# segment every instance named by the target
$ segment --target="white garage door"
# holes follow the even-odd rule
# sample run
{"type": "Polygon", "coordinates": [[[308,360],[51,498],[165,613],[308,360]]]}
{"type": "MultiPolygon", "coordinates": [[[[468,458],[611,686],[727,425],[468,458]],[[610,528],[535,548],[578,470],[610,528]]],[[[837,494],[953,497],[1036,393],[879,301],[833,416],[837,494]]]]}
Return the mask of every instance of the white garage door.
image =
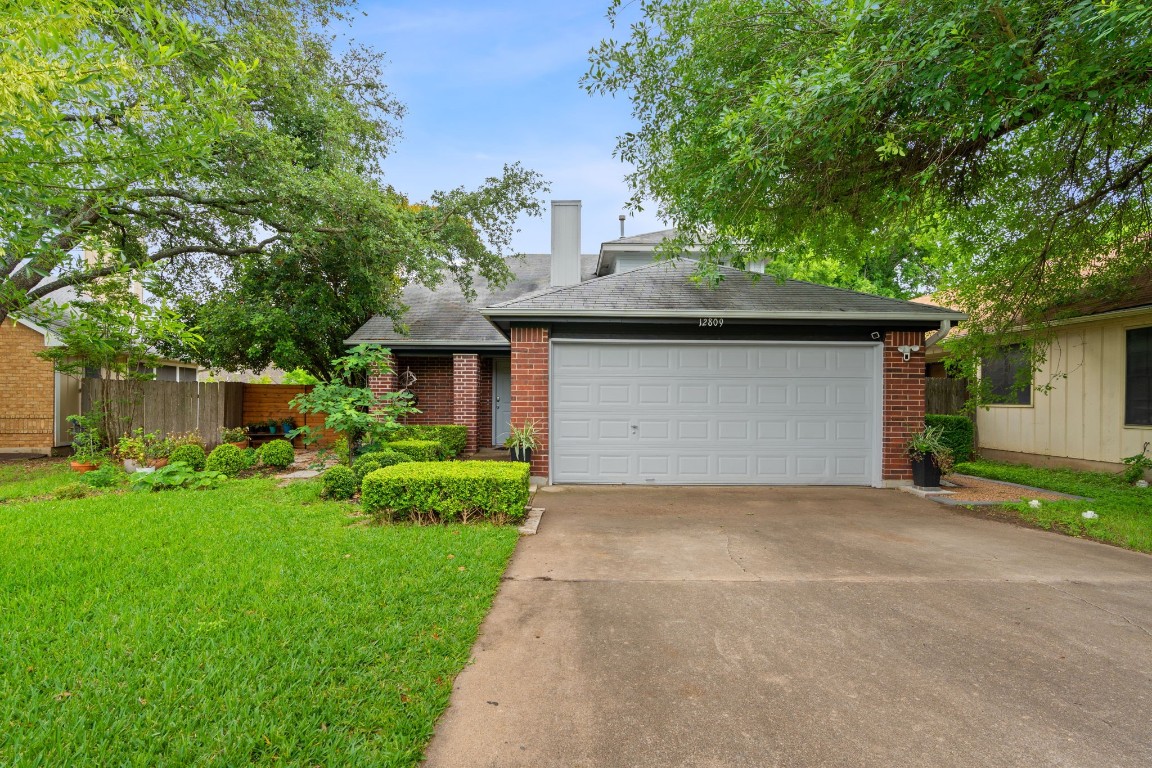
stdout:
{"type": "Polygon", "coordinates": [[[878,396],[879,347],[867,344],[789,343],[694,344],[690,343],[625,343],[554,341],[552,365],[552,481],[559,483],[743,484],[825,484],[870,485],[879,483],[878,396]]]}

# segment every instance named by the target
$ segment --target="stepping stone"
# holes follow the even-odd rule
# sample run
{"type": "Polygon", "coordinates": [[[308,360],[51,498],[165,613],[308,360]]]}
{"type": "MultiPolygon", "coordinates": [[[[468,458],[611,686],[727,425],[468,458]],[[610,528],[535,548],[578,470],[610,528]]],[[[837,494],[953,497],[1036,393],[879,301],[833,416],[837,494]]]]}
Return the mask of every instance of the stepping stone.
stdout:
{"type": "Polygon", "coordinates": [[[278,476],[278,479],[288,481],[311,479],[319,476],[321,473],[315,470],[299,470],[284,475],[278,476]]]}

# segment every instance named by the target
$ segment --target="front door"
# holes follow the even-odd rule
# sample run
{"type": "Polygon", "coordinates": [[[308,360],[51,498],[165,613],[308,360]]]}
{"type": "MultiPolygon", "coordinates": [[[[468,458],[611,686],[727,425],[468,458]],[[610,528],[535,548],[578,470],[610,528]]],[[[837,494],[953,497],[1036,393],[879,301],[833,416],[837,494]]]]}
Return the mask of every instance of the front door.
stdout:
{"type": "Polygon", "coordinates": [[[511,421],[511,383],[510,358],[494,358],[493,363],[493,427],[494,445],[502,446],[509,437],[511,421]]]}

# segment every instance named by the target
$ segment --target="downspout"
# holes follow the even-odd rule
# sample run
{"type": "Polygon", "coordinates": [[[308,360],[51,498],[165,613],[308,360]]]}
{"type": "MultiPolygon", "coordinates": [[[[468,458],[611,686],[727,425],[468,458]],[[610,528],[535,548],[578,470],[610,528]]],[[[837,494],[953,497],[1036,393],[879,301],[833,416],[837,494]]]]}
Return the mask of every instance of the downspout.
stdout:
{"type": "Polygon", "coordinates": [[[942,320],[938,331],[925,340],[924,349],[928,349],[943,340],[950,332],[952,328],[952,320],[942,320]]]}

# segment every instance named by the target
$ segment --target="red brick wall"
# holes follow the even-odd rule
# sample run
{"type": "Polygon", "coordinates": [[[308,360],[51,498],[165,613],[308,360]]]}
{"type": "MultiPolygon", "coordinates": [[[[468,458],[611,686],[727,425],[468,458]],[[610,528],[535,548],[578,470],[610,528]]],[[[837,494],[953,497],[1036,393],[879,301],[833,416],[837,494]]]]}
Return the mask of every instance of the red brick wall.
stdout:
{"type": "Polygon", "coordinates": [[[453,359],[453,423],[468,427],[467,439],[464,451],[467,455],[477,451],[480,380],[480,362],[478,354],[454,354],[453,359]]]}
{"type": "Polygon", "coordinates": [[[10,319],[0,323],[0,390],[0,448],[34,450],[38,452],[50,452],[55,442],[55,376],[52,363],[38,358],[35,353],[45,350],[44,336],[20,324],[14,324],[10,319]]]}
{"type": "Polygon", "coordinates": [[[452,356],[427,357],[408,357],[397,355],[396,373],[402,382],[404,373],[409,370],[418,378],[410,389],[417,397],[416,407],[422,412],[405,418],[403,423],[429,425],[454,423],[453,400],[453,360],[452,356]]]}
{"type": "Polygon", "coordinates": [[[533,453],[531,472],[534,476],[547,477],[549,466],[549,434],[549,329],[545,327],[512,326],[511,331],[511,375],[512,381],[511,424],[517,428],[523,427],[526,422],[534,422],[539,446],[533,453]]]}
{"type": "Polygon", "coordinates": [[[489,447],[493,445],[493,437],[492,433],[493,417],[492,409],[493,403],[493,358],[484,358],[480,361],[479,406],[477,437],[477,443],[479,447],[489,447]]]}
{"type": "Polygon", "coordinates": [[[883,475],[884,480],[903,481],[912,479],[911,463],[903,450],[910,434],[922,428],[925,412],[925,369],[922,331],[888,331],[885,336],[884,354],[883,475]],[[912,353],[909,361],[905,362],[898,346],[921,345],[921,351],[912,353]]]}

